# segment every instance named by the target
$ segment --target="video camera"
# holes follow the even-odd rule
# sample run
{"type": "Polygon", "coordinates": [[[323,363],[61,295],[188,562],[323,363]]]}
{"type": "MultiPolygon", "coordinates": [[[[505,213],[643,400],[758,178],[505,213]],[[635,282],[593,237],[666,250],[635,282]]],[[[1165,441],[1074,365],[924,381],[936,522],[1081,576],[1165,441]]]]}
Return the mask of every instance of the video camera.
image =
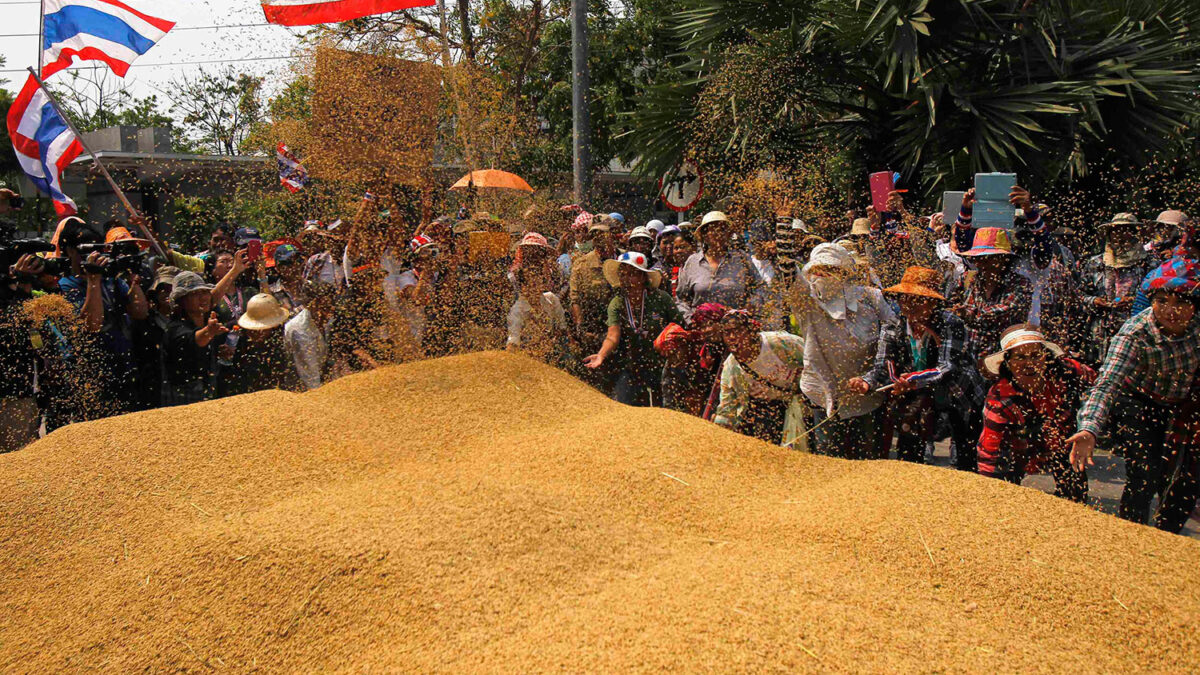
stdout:
{"type": "Polygon", "coordinates": [[[110,258],[106,265],[95,265],[86,262],[84,266],[86,272],[99,273],[106,277],[113,278],[130,271],[140,271],[144,263],[144,254],[136,241],[124,240],[102,244],[81,244],[78,248],[79,253],[85,257],[95,252],[103,253],[110,258]]]}
{"type": "Polygon", "coordinates": [[[14,233],[13,229],[4,228],[0,233],[0,278],[7,279],[9,275],[9,269],[24,255],[52,252],[56,249],[53,244],[41,239],[15,239],[11,237],[14,233]]]}

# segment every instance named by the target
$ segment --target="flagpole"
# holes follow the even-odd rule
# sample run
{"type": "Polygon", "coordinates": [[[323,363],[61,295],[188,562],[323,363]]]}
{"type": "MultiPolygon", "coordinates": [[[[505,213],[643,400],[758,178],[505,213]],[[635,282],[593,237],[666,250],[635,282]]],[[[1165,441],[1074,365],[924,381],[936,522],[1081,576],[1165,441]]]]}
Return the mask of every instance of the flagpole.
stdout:
{"type": "Polygon", "coordinates": [[[159,256],[169,263],[170,257],[158,240],[149,230],[140,218],[141,214],[137,211],[96,154],[90,148],[82,135],[62,108],[54,95],[45,85],[39,74],[31,66],[28,70],[55,109],[75,136],[109,184],[120,201],[131,217],[131,221],[136,225],[144,236],[151,242],[159,256]],[[140,216],[134,220],[133,216],[140,216]]]}
{"type": "Polygon", "coordinates": [[[45,0],[39,0],[39,29],[37,49],[38,53],[37,68],[37,76],[40,77],[44,66],[44,53],[45,17],[44,4],[45,0]]]}

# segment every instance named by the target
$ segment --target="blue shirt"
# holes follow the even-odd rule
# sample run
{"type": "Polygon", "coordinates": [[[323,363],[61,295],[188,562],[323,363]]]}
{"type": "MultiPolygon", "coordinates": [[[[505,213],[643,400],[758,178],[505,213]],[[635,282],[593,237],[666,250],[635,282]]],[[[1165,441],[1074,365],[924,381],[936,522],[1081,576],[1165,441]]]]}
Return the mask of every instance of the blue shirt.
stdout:
{"type": "MultiPolygon", "coordinates": [[[[101,289],[104,318],[100,333],[102,347],[115,354],[126,354],[132,350],[130,319],[125,310],[129,297],[129,288],[124,280],[106,278],[101,281],[101,289]]],[[[85,275],[79,276],[65,276],[60,279],[59,286],[65,297],[77,310],[81,310],[85,302],[87,293],[87,280],[85,275]]]]}

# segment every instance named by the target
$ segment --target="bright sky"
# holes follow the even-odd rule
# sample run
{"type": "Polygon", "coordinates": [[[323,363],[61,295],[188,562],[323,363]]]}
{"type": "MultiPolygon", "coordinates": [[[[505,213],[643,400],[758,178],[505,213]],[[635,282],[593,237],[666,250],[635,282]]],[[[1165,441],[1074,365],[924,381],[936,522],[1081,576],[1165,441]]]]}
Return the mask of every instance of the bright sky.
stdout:
{"type": "MultiPolygon", "coordinates": [[[[289,60],[283,59],[238,62],[234,60],[291,55],[304,29],[268,25],[254,27],[186,30],[193,27],[264,24],[265,20],[258,0],[124,0],[126,4],[152,15],[176,22],[176,27],[135,63],[126,78],[133,93],[139,97],[157,94],[160,100],[169,104],[170,80],[183,73],[201,68],[216,69],[224,67],[221,63],[196,64],[195,62],[230,60],[241,71],[268,77],[268,91],[274,91],[288,74],[289,60]],[[179,65],[154,65],[190,62],[179,65]]],[[[5,70],[21,70],[36,65],[38,52],[39,0],[0,0],[6,26],[0,33],[0,54],[6,58],[5,70]],[[16,33],[30,35],[10,37],[16,33]]],[[[5,87],[14,92],[20,89],[26,77],[20,72],[3,72],[0,76],[10,81],[5,87]]],[[[52,78],[62,84],[66,74],[62,73],[52,78]]]]}

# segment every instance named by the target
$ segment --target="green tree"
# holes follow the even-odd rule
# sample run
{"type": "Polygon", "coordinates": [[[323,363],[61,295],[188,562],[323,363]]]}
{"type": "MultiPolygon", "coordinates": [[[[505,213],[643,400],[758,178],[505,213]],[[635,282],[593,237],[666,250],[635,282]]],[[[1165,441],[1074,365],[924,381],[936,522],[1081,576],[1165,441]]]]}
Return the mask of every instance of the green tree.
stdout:
{"type": "Polygon", "coordinates": [[[183,127],[193,140],[214,154],[234,156],[243,153],[242,145],[265,116],[261,99],[263,78],[239,73],[230,66],[218,71],[199,70],[197,75],[182,75],[171,82],[174,102],[172,110],[180,114],[183,127]]]}
{"type": "Polygon", "coordinates": [[[693,147],[720,148],[731,164],[789,161],[818,146],[851,154],[862,170],[895,168],[923,195],[967,183],[974,172],[1013,169],[1035,187],[1080,177],[1097,164],[1105,147],[1137,159],[1169,146],[1193,121],[1199,77],[1200,40],[1191,29],[1200,21],[1200,4],[1186,0],[782,0],[766,3],[739,0],[685,0],[674,26],[683,48],[675,72],[666,72],[636,107],[624,154],[652,173],[667,169],[693,147]]]}

